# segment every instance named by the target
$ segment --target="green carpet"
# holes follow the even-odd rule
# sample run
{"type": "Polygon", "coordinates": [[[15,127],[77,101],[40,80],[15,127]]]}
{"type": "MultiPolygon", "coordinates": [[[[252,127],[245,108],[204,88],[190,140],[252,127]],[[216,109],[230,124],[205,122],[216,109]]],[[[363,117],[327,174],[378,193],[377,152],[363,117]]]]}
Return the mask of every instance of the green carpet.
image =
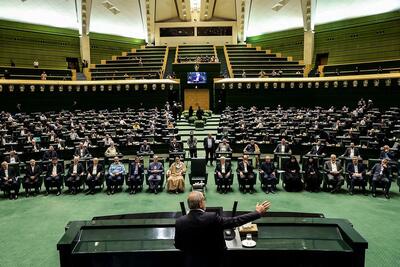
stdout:
{"type": "MultiPolygon", "coordinates": [[[[55,267],[59,265],[58,254],[55,246],[63,233],[66,223],[71,220],[86,220],[99,215],[162,211],[175,211],[179,210],[178,202],[185,200],[189,188],[186,184],[186,193],[178,195],[163,192],[157,195],[144,192],[133,195],[123,192],[108,197],[104,192],[88,196],[82,194],[57,196],[51,195],[46,197],[42,195],[28,198],[21,196],[16,202],[0,198],[0,227],[1,231],[0,262],[0,267],[27,266],[55,267]]],[[[347,218],[369,243],[366,259],[367,266],[398,266],[400,259],[398,252],[400,239],[398,223],[400,219],[399,207],[400,203],[400,196],[398,192],[398,187],[393,184],[392,193],[392,199],[387,200],[380,196],[375,199],[370,196],[356,195],[350,196],[344,191],[339,194],[332,195],[328,193],[288,193],[281,190],[276,195],[267,195],[258,188],[255,194],[240,194],[236,180],[233,193],[222,195],[216,192],[212,174],[214,169],[209,166],[208,171],[210,175],[208,191],[206,195],[208,206],[221,206],[230,211],[234,200],[239,200],[238,210],[253,210],[256,203],[268,198],[272,203],[272,211],[319,212],[330,218],[347,218]]]]}

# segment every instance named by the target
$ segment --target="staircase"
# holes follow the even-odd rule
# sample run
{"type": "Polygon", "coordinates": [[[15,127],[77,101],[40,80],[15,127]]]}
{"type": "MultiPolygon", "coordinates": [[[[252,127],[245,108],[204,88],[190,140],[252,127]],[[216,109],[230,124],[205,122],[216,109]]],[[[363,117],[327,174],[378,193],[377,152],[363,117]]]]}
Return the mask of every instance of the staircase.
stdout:
{"type": "Polygon", "coordinates": [[[166,68],[164,73],[164,77],[162,78],[166,78],[168,75],[173,73],[172,66],[172,65],[174,62],[175,61],[176,47],[169,47],[168,57],[167,59],[166,68]]]}
{"type": "Polygon", "coordinates": [[[189,137],[190,131],[194,131],[194,135],[197,139],[197,143],[198,157],[205,157],[205,152],[203,146],[203,140],[210,132],[214,137],[215,138],[216,136],[218,127],[220,119],[220,115],[215,115],[213,114],[206,122],[204,128],[200,129],[195,129],[194,125],[190,124],[185,120],[184,119],[180,121],[177,122],[177,128],[179,129],[179,133],[183,142],[185,151],[189,149],[188,148],[186,141],[189,137]]]}
{"type": "Polygon", "coordinates": [[[217,55],[219,60],[221,64],[221,71],[220,69],[221,75],[222,73],[224,77],[229,77],[229,73],[225,56],[224,52],[224,48],[222,47],[216,47],[217,55]]]}

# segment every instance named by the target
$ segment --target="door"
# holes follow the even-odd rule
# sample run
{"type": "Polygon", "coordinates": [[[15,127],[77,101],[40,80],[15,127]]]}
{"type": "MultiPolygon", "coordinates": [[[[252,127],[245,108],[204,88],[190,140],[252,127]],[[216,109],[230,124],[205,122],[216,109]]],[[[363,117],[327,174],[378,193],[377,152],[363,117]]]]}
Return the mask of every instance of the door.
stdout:
{"type": "Polygon", "coordinates": [[[194,89],[186,88],[184,91],[184,106],[185,110],[188,110],[191,105],[195,111],[199,105],[203,110],[207,110],[210,108],[209,89],[194,89]]]}

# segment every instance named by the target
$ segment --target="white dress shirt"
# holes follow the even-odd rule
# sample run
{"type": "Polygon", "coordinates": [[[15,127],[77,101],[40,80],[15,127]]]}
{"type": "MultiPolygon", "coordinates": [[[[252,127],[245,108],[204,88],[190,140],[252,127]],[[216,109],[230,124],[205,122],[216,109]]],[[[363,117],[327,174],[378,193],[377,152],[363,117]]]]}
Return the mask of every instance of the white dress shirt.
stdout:
{"type": "Polygon", "coordinates": [[[331,162],[331,167],[332,171],[331,169],[332,172],[337,172],[337,165],[335,161],[335,163],[331,162]]]}

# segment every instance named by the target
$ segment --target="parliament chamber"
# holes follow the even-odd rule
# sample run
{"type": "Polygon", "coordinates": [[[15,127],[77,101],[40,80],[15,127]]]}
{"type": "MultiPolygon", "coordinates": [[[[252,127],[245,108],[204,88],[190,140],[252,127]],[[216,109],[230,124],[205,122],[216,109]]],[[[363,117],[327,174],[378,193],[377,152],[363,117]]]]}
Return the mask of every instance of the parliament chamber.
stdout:
{"type": "Polygon", "coordinates": [[[54,0],[13,0],[2,4],[0,15],[0,222],[3,243],[0,247],[0,266],[194,266],[211,266],[207,260],[216,256],[215,266],[239,266],[261,264],[283,266],[397,266],[399,261],[397,225],[400,196],[400,5],[398,1],[384,0],[377,6],[374,0],[329,1],[307,0],[252,1],[248,0],[144,0],[76,1],[54,0]],[[193,254],[189,248],[177,245],[178,220],[191,217],[197,211],[218,219],[203,235],[199,220],[194,224],[198,232],[189,244],[202,244],[201,250],[193,254]],[[204,236],[219,229],[225,250],[212,251],[214,244],[204,236]],[[190,194],[199,192],[207,206],[193,206],[190,194]],[[238,217],[255,213],[258,219],[248,222],[238,217]],[[260,206],[267,202],[271,204],[261,213],[260,206]]]}

